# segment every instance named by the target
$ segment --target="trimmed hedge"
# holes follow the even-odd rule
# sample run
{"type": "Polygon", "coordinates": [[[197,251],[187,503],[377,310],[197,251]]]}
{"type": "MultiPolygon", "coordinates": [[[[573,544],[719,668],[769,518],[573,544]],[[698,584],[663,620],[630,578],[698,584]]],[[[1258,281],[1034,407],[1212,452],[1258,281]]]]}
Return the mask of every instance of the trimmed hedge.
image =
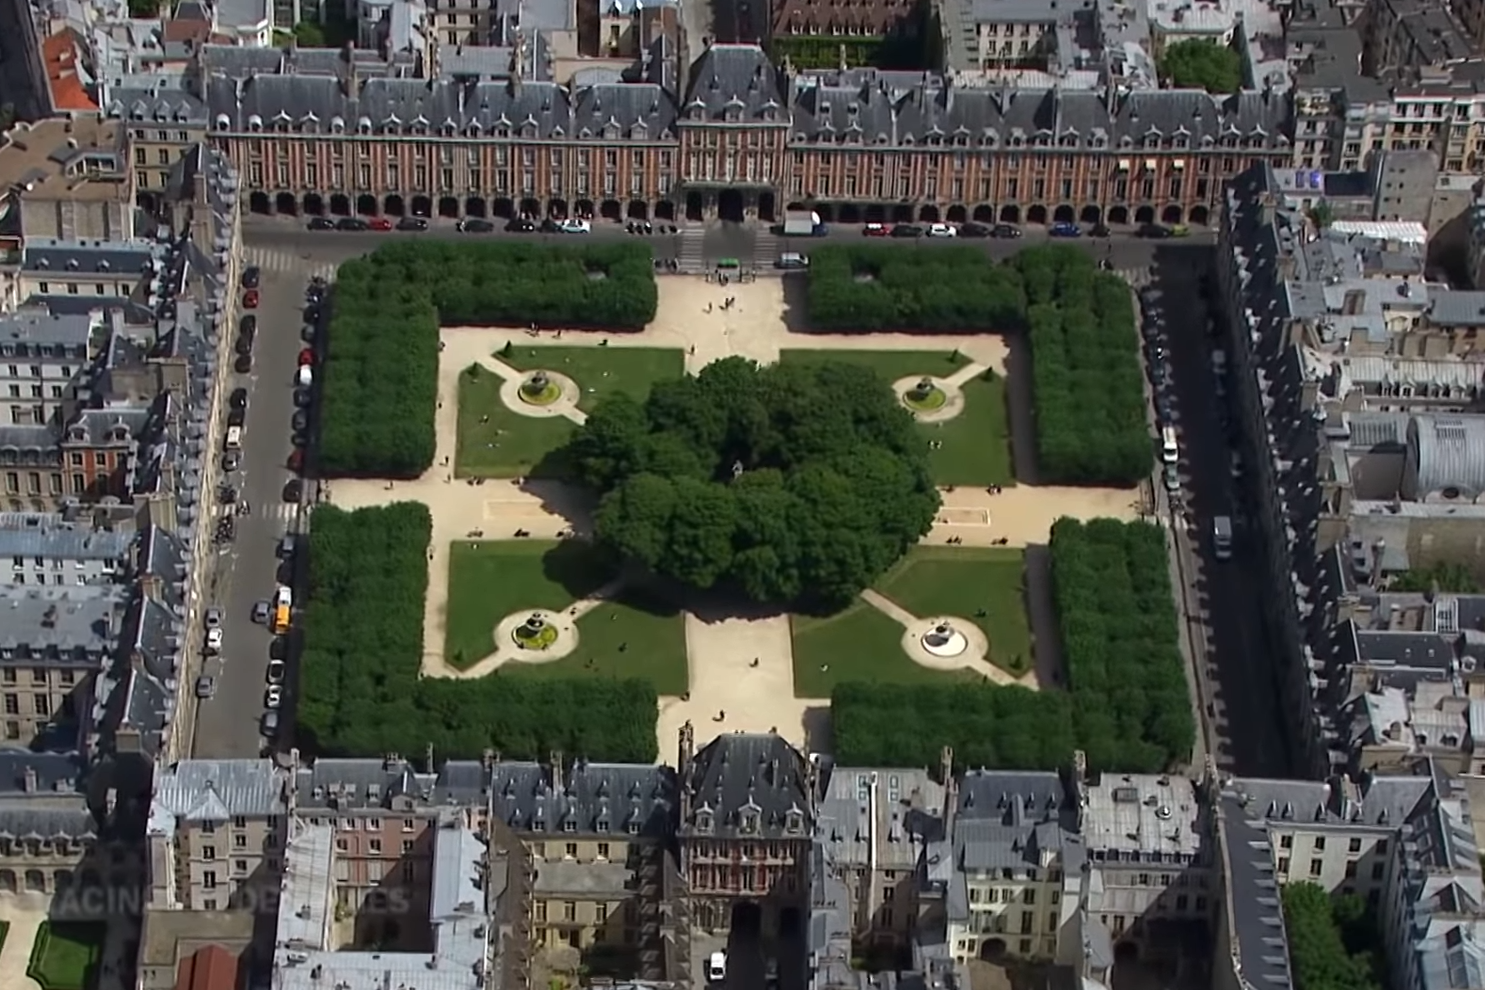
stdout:
{"type": "Polygon", "coordinates": [[[1138,357],[1140,344],[1128,285],[1116,275],[1098,270],[1089,254],[1068,245],[1037,247],[1020,253],[1014,259],[1028,303],[1027,322],[1031,359],[1038,465],[1042,480],[1049,483],[1134,485],[1152,473],[1154,452],[1147,418],[1143,379],[1138,357]]]}
{"type": "Polygon", "coordinates": [[[340,266],[324,366],[318,455],[321,469],[329,476],[417,477],[431,466],[436,450],[435,429],[439,324],[530,324],[619,329],[639,328],[653,319],[657,303],[651,248],[638,242],[547,245],[522,242],[458,242],[423,239],[386,244],[371,255],[340,266]]]}
{"type": "Polygon", "coordinates": [[[823,330],[853,332],[894,331],[924,333],[975,331],[1004,331],[1021,327],[1026,303],[1015,268],[995,264],[978,248],[961,246],[920,249],[888,244],[862,244],[850,246],[823,245],[811,251],[808,278],[808,309],[810,325],[823,330]]]}
{"type": "Polygon", "coordinates": [[[643,680],[537,679],[491,676],[474,680],[420,678],[431,517],[422,503],[398,503],[348,512],[326,505],[316,509],[310,534],[310,579],[302,621],[304,645],[300,663],[298,726],[300,747],[317,754],[366,757],[392,752],[419,753],[430,743],[439,756],[475,758],[489,747],[513,758],[538,759],[553,751],[613,762],[653,762],[657,753],[654,727],[658,702],[653,686],[643,680]]]}
{"type": "Polygon", "coordinates": [[[960,763],[991,768],[1052,769],[1067,765],[1075,748],[1085,751],[1091,769],[1118,772],[1156,772],[1189,760],[1196,733],[1177,634],[1163,531],[1154,525],[1103,519],[1087,523],[1065,518],[1053,526],[1050,548],[1054,596],[1070,684],[1068,692],[956,683],[910,687],[856,683],[839,684],[833,693],[831,709],[837,759],[842,765],[935,766],[942,746],[951,745],[960,763]]]}

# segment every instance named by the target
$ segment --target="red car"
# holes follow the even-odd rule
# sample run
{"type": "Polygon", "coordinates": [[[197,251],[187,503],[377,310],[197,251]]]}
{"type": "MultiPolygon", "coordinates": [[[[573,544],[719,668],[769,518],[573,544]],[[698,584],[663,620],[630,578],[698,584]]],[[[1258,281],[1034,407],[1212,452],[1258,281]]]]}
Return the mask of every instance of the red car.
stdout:
{"type": "Polygon", "coordinates": [[[888,236],[889,230],[884,224],[878,223],[866,223],[863,229],[864,236],[871,237],[883,237],[888,236]]]}
{"type": "Polygon", "coordinates": [[[385,217],[373,217],[368,220],[369,229],[375,231],[390,231],[394,228],[392,221],[385,217]]]}
{"type": "Polygon", "coordinates": [[[310,366],[314,364],[314,354],[312,349],[306,348],[301,350],[298,356],[298,366],[310,366]]]}
{"type": "Polygon", "coordinates": [[[303,465],[304,453],[302,449],[295,449],[289,455],[287,461],[287,466],[289,470],[297,472],[301,470],[303,465]]]}
{"type": "Polygon", "coordinates": [[[249,289],[244,293],[242,301],[244,308],[249,309],[254,309],[258,307],[259,303],[259,291],[255,289],[249,289]]]}

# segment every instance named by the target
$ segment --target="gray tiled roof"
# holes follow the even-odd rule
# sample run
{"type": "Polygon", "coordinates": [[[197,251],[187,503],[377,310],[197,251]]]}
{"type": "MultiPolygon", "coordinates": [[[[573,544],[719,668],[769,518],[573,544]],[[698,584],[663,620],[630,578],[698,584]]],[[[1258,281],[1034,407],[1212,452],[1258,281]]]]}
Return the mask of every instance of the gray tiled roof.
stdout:
{"type": "Polygon", "coordinates": [[[67,521],[60,514],[0,513],[0,561],[8,557],[17,557],[69,560],[125,561],[135,535],[131,533],[97,529],[88,522],[67,521]]]}
{"type": "Polygon", "coordinates": [[[722,120],[734,110],[742,123],[784,118],[783,98],[778,89],[776,71],[761,48],[754,45],[712,44],[691,68],[689,88],[684,102],[684,113],[687,120],[722,120]]]}
{"type": "Polygon", "coordinates": [[[209,118],[204,101],[186,89],[186,80],[180,75],[162,77],[126,77],[114,80],[106,88],[106,102],[102,108],[106,116],[120,120],[145,121],[199,128],[205,126],[209,118]]]}
{"type": "Polygon", "coordinates": [[[48,272],[59,275],[103,273],[113,275],[141,274],[154,272],[160,259],[158,246],[148,242],[90,241],[66,241],[47,238],[27,239],[23,252],[22,266],[25,271],[36,273],[48,272]]]}
{"type": "Polygon", "coordinates": [[[669,767],[579,762],[555,774],[547,767],[534,763],[501,762],[494,765],[490,783],[494,813],[518,832],[572,833],[589,835],[613,833],[660,838],[673,832],[676,803],[676,779],[669,767]]]}
{"type": "Polygon", "coordinates": [[[258,819],[286,813],[288,775],[267,759],[227,759],[223,760],[185,760],[157,772],[148,825],[150,835],[172,835],[180,822],[225,822],[237,816],[258,819]]]}
{"type": "Polygon", "coordinates": [[[6,586],[0,589],[0,646],[30,657],[25,662],[43,661],[63,664],[92,663],[113,647],[119,637],[120,617],[128,590],[113,586],[31,587],[6,586]]]}
{"type": "Polygon", "coordinates": [[[683,831],[729,837],[748,835],[774,839],[793,834],[803,837],[811,834],[813,810],[805,758],[778,734],[722,734],[697,753],[685,772],[682,784],[691,794],[691,819],[680,824],[683,831]],[[756,831],[742,830],[756,816],[756,831]],[[800,828],[791,834],[789,828],[791,818],[800,828]]]}
{"type": "Polygon", "coordinates": [[[841,865],[863,866],[874,860],[883,868],[912,869],[925,842],[941,837],[945,789],[921,769],[837,767],[830,769],[816,815],[815,832],[818,841],[828,847],[832,861],[841,865]]]}
{"type": "Polygon", "coordinates": [[[92,321],[85,316],[73,315],[55,315],[48,309],[38,308],[16,312],[0,319],[0,345],[9,345],[14,356],[67,357],[75,364],[80,354],[85,356],[92,332],[92,321]],[[64,354],[55,354],[55,348],[65,348],[64,354]]]}

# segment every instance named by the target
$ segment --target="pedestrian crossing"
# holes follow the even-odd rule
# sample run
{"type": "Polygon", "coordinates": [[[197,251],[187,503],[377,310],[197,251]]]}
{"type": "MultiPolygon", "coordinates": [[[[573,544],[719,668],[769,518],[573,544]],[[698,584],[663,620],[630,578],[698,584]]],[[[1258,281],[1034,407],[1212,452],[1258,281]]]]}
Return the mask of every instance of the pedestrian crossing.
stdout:
{"type": "Polygon", "coordinates": [[[243,250],[243,265],[257,267],[265,274],[294,275],[306,282],[316,276],[329,281],[334,279],[338,265],[332,262],[317,262],[287,250],[250,246],[243,250]]]}
{"type": "Polygon", "coordinates": [[[1112,272],[1122,278],[1133,287],[1138,289],[1143,287],[1151,282],[1151,275],[1148,267],[1137,267],[1135,268],[1117,268],[1112,272]]]}
{"type": "MultiPolygon", "coordinates": [[[[255,518],[272,520],[287,523],[292,522],[297,519],[302,508],[299,504],[276,501],[253,505],[250,515],[255,518]]],[[[219,515],[236,517],[236,504],[222,505],[219,510],[219,515]]]]}

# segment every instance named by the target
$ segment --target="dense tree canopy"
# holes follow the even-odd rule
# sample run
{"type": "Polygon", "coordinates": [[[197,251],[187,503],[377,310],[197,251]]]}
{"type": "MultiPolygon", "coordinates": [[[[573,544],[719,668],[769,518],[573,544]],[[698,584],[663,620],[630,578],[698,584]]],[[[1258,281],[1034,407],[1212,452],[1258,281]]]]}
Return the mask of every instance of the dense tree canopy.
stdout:
{"type": "Polygon", "coordinates": [[[520,242],[419,240],[389,243],[370,256],[343,264],[336,283],[323,380],[319,450],[320,468],[329,475],[418,476],[432,464],[435,448],[434,423],[437,383],[439,324],[542,324],[569,327],[639,328],[654,318],[657,301],[651,250],[640,242],[592,242],[551,246],[520,242]]]}
{"type": "Polygon", "coordinates": [[[1160,58],[1160,74],[1178,88],[1202,89],[1214,94],[1226,94],[1238,91],[1242,85],[1242,68],[1241,57],[1233,48],[1203,39],[1190,39],[1169,45],[1160,58]]]}
{"type": "Polygon", "coordinates": [[[398,503],[349,513],[327,505],[315,510],[310,537],[310,577],[302,619],[304,643],[299,672],[298,745],[313,753],[354,756],[421,753],[428,744],[443,756],[474,758],[490,747],[515,758],[541,759],[554,750],[598,760],[652,762],[656,754],[654,723],[657,700],[653,687],[645,680],[535,679],[494,675],[473,681],[419,677],[431,518],[422,503],[398,503]]]}
{"type": "Polygon", "coordinates": [[[595,522],[598,539],[658,572],[702,589],[726,583],[758,601],[828,607],[847,602],[892,564],[929,529],[940,500],[930,478],[924,443],[887,383],[870,370],[846,363],[759,365],[739,357],[711,363],[696,376],[657,384],[643,406],[621,394],[601,402],[566,450],[577,478],[602,496],[595,522]]]}
{"type": "Polygon", "coordinates": [[[1074,247],[1059,245],[1024,250],[1014,258],[1030,308],[1027,319],[1031,356],[1039,478],[1046,483],[1131,485],[1148,476],[1153,468],[1153,445],[1138,354],[1139,343],[1129,286],[1119,277],[1096,269],[1090,255],[1074,247]]]}
{"type": "Polygon", "coordinates": [[[994,264],[981,250],[969,246],[939,247],[933,250],[916,250],[888,244],[862,244],[849,246],[822,246],[810,251],[808,306],[810,324],[819,329],[862,333],[886,330],[928,333],[951,331],[1003,331],[1021,326],[1025,305],[1015,268],[994,264]]]}
{"type": "Polygon", "coordinates": [[[1364,900],[1354,895],[1333,897],[1315,883],[1300,882],[1283,885],[1281,896],[1290,965],[1296,990],[1380,990],[1382,982],[1378,977],[1381,959],[1377,951],[1381,937],[1364,900]]]}
{"type": "Polygon", "coordinates": [[[1050,549],[1054,594],[1069,683],[1067,692],[1032,692],[1020,687],[950,683],[907,688],[898,685],[842,684],[834,691],[831,708],[837,758],[854,765],[933,765],[942,746],[949,745],[969,764],[995,768],[1053,768],[1067,765],[1074,749],[1083,749],[1092,769],[1120,772],[1156,772],[1190,759],[1195,731],[1182,660],[1176,644],[1177,629],[1162,529],[1148,524],[1062,519],[1053,526],[1050,549]]]}

